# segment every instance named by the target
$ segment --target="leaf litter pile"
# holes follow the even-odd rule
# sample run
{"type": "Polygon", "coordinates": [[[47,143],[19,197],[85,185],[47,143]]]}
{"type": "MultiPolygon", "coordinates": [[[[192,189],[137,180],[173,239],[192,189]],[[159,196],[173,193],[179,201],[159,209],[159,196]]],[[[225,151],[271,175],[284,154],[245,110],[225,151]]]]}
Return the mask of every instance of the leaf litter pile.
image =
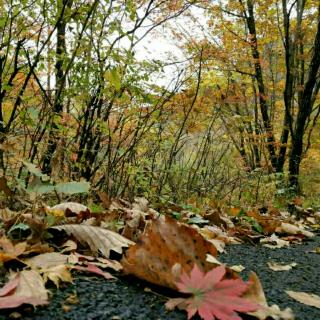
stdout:
{"type": "MultiPolygon", "coordinates": [[[[106,281],[129,275],[148,283],[155,287],[167,288],[168,299],[165,305],[169,320],[171,310],[176,308],[186,311],[186,318],[191,319],[197,314],[203,320],[279,319],[290,320],[296,318],[290,308],[279,308],[277,304],[269,305],[257,274],[250,271],[246,282],[240,274],[244,267],[232,264],[232,255],[230,265],[221,262],[224,254],[229,248],[243,243],[276,250],[280,248],[290,248],[294,244],[301,243],[313,237],[320,224],[320,213],[294,206],[292,212],[282,212],[274,208],[266,208],[248,211],[238,208],[210,208],[193,210],[170,203],[156,207],[157,210],[150,208],[146,199],[136,197],[133,203],[120,199],[110,200],[106,194],[101,193],[100,198],[104,209],[97,213],[82,204],[70,202],[62,203],[52,207],[45,206],[35,207],[19,212],[14,212],[6,208],[0,210],[0,255],[2,287],[0,291],[0,309],[12,318],[19,318],[39,306],[50,304],[52,287],[64,287],[76,281],[78,272],[97,275],[106,281]]],[[[320,308],[320,297],[314,293],[286,290],[288,297],[313,308],[320,308]]],[[[273,272],[288,272],[296,267],[297,263],[281,264],[271,261],[266,266],[273,272]]],[[[320,248],[314,248],[313,254],[319,254],[320,248]]]]}

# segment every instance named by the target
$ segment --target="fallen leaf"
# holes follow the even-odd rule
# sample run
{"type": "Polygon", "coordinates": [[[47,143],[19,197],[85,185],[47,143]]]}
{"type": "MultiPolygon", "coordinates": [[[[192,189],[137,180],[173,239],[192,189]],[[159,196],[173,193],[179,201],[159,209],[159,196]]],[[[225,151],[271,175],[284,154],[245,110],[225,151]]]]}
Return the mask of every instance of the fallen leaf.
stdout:
{"type": "Polygon", "coordinates": [[[47,269],[41,269],[40,271],[43,275],[44,280],[46,283],[49,279],[50,280],[54,283],[57,288],[59,288],[59,283],[61,282],[59,281],[72,283],[72,277],[68,267],[65,265],[56,265],[58,266],[54,266],[47,269]]]}
{"type": "Polygon", "coordinates": [[[79,303],[79,299],[77,295],[77,294],[76,290],[74,293],[70,293],[68,297],[66,298],[65,302],[69,304],[75,304],[79,303]]]}
{"type": "Polygon", "coordinates": [[[291,309],[287,308],[284,310],[280,310],[280,308],[276,305],[269,306],[266,299],[261,283],[257,275],[253,272],[251,272],[248,280],[249,286],[248,290],[244,293],[243,297],[261,306],[262,307],[253,312],[248,312],[248,314],[253,316],[260,320],[264,320],[270,317],[275,320],[294,320],[295,318],[293,313],[291,309]]]}
{"type": "Polygon", "coordinates": [[[63,248],[61,251],[62,253],[65,252],[75,251],[77,248],[77,246],[76,242],[75,242],[71,240],[67,240],[64,244],[61,245],[61,248],[63,248]]]}
{"type": "Polygon", "coordinates": [[[222,213],[220,210],[210,209],[204,216],[205,220],[209,220],[211,225],[219,226],[219,227],[221,226],[225,228],[229,225],[225,220],[229,218],[225,217],[223,217],[222,213]]]}
{"type": "Polygon", "coordinates": [[[67,203],[62,203],[54,206],[52,207],[47,206],[46,209],[48,211],[61,211],[65,213],[68,210],[76,214],[89,210],[89,208],[84,205],[78,203],[72,202],[65,202],[67,203]]]}
{"type": "Polygon", "coordinates": [[[62,308],[63,312],[66,312],[64,313],[70,312],[72,308],[71,307],[71,306],[63,304],[61,308],[62,308]]]}
{"type": "Polygon", "coordinates": [[[91,263],[87,263],[86,266],[82,266],[76,265],[77,266],[72,266],[72,270],[73,269],[86,272],[93,273],[102,276],[107,279],[109,280],[111,279],[115,279],[115,277],[113,276],[108,272],[103,271],[99,268],[93,264],[91,263]]]}
{"type": "Polygon", "coordinates": [[[276,230],[276,232],[282,233],[293,234],[291,235],[301,234],[305,235],[307,237],[314,237],[314,233],[308,231],[303,229],[302,227],[299,227],[292,224],[286,223],[282,223],[276,230]]]}
{"type": "Polygon", "coordinates": [[[222,263],[215,257],[210,254],[207,254],[206,257],[206,261],[217,265],[222,265],[222,263]]]}
{"type": "Polygon", "coordinates": [[[87,219],[92,218],[92,214],[89,208],[81,204],[73,202],[65,202],[67,203],[63,203],[50,207],[46,206],[45,211],[47,215],[52,215],[60,221],[62,220],[60,219],[66,219],[70,223],[75,222],[79,223],[87,219]]]}
{"type": "Polygon", "coordinates": [[[269,235],[275,232],[275,230],[279,227],[280,223],[280,221],[272,216],[267,216],[261,215],[258,211],[254,210],[246,212],[246,216],[254,218],[262,228],[265,235],[269,235]]]}
{"type": "Polygon", "coordinates": [[[226,250],[224,250],[225,246],[225,242],[221,240],[217,239],[208,239],[208,241],[212,243],[217,249],[219,253],[222,253],[226,250]]]}
{"type": "Polygon", "coordinates": [[[318,308],[320,308],[320,296],[303,292],[287,291],[285,291],[289,296],[297,301],[306,305],[311,306],[318,308]]]}
{"type": "Polygon", "coordinates": [[[234,266],[230,266],[229,268],[234,271],[239,273],[243,271],[244,269],[245,271],[245,267],[242,265],[232,265],[234,266]]]}
{"type": "Polygon", "coordinates": [[[85,243],[89,246],[93,253],[97,253],[100,251],[104,256],[104,257],[108,258],[110,254],[110,249],[120,254],[123,252],[122,248],[130,245],[135,243],[112,231],[99,227],[84,225],[68,224],[70,225],[60,225],[52,228],[54,229],[61,230],[65,231],[68,235],[72,235],[81,243],[85,243]]]}
{"type": "Polygon", "coordinates": [[[277,248],[281,248],[285,246],[289,246],[290,244],[290,242],[285,240],[280,239],[279,237],[274,234],[273,233],[270,237],[266,237],[266,238],[260,240],[260,244],[261,242],[265,248],[266,247],[273,249],[277,248]]]}
{"type": "Polygon", "coordinates": [[[307,252],[313,253],[320,254],[320,247],[317,247],[313,250],[307,252]]]}
{"type": "Polygon", "coordinates": [[[116,271],[119,271],[123,269],[121,264],[118,261],[109,259],[102,258],[98,257],[97,260],[100,261],[101,265],[99,265],[103,267],[104,268],[110,268],[116,271]]]}
{"type": "Polygon", "coordinates": [[[13,273],[11,279],[6,286],[10,286],[12,281],[16,282],[18,277],[19,281],[14,291],[11,294],[0,297],[0,309],[14,308],[19,306],[23,304],[30,304],[34,306],[48,304],[48,294],[45,288],[43,280],[39,273],[35,271],[31,270],[24,270],[18,273],[13,273]]]}
{"type": "Polygon", "coordinates": [[[177,307],[185,309],[188,313],[188,319],[191,319],[197,312],[203,320],[211,320],[217,318],[221,320],[242,320],[235,311],[244,312],[254,311],[259,308],[258,304],[249,301],[240,296],[247,290],[248,286],[242,279],[233,279],[223,280],[226,272],[225,266],[221,266],[217,267],[205,274],[199,268],[196,263],[189,276],[185,273],[182,274],[180,281],[176,283],[177,287],[181,293],[191,294],[192,297],[176,299],[173,303],[169,301],[166,305],[169,309],[178,302],[177,307]]]}
{"type": "Polygon", "coordinates": [[[49,253],[45,253],[32,257],[33,258],[24,259],[23,262],[32,268],[46,269],[60,265],[62,265],[68,263],[69,256],[56,252],[51,252],[49,253]]]}
{"type": "Polygon", "coordinates": [[[12,279],[12,280],[5,284],[5,286],[0,289],[0,297],[6,296],[7,295],[11,293],[18,285],[20,281],[20,277],[17,276],[12,279]]]}
{"type": "Polygon", "coordinates": [[[195,263],[199,265],[204,271],[208,271],[212,269],[213,265],[205,260],[207,253],[216,256],[218,251],[213,244],[204,239],[202,235],[192,227],[179,223],[173,218],[166,216],[165,218],[152,221],[145,234],[141,235],[136,244],[130,247],[126,252],[124,257],[122,258],[121,263],[126,274],[132,274],[140,278],[161,286],[166,286],[176,290],[175,278],[172,272],[172,268],[176,263],[180,264],[183,271],[190,272],[195,263]]]}
{"type": "Polygon", "coordinates": [[[25,252],[27,246],[27,242],[20,242],[14,245],[8,238],[4,237],[3,237],[1,238],[0,239],[0,248],[3,248],[0,252],[0,263],[3,263],[8,261],[17,259],[21,254],[25,252]]]}
{"type": "Polygon", "coordinates": [[[132,204],[133,209],[136,209],[141,211],[146,212],[149,210],[148,205],[148,200],[143,197],[136,197],[135,196],[133,206],[132,204]]]}
{"type": "Polygon", "coordinates": [[[293,267],[297,266],[297,263],[294,262],[286,265],[275,263],[277,262],[267,262],[268,267],[272,270],[275,271],[288,271],[292,269],[293,267]]]}

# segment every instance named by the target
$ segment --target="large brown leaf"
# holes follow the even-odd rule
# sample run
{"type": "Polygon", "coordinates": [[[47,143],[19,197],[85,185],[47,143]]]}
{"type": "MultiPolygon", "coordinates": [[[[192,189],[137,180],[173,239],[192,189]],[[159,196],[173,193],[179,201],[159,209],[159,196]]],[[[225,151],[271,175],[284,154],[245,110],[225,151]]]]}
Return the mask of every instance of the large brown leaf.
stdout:
{"type": "Polygon", "coordinates": [[[201,234],[192,227],[179,223],[172,218],[167,217],[164,219],[158,219],[153,221],[145,234],[141,236],[137,243],[129,248],[126,253],[121,262],[125,273],[134,275],[155,284],[171,288],[176,289],[175,282],[180,275],[181,271],[190,273],[194,264],[196,264],[205,272],[209,271],[214,265],[206,261],[206,254],[217,256],[217,250],[213,244],[203,238],[201,234]]]}
{"type": "Polygon", "coordinates": [[[112,231],[99,227],[77,224],[79,225],[68,224],[70,225],[60,225],[52,228],[54,229],[61,230],[65,231],[68,235],[72,235],[81,243],[86,243],[94,253],[98,253],[100,251],[104,256],[104,257],[108,258],[110,254],[110,249],[120,254],[123,252],[122,248],[130,245],[135,243],[112,231]]]}

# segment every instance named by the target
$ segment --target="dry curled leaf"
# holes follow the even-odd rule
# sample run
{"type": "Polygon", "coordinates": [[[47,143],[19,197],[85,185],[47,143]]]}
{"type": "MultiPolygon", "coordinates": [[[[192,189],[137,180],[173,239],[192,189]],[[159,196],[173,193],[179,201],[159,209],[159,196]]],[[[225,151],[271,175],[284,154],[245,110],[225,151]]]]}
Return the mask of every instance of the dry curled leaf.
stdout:
{"type": "Polygon", "coordinates": [[[259,308],[258,304],[252,302],[241,297],[248,287],[248,285],[241,279],[231,279],[223,280],[226,270],[225,266],[219,266],[205,274],[199,268],[196,263],[189,276],[185,273],[182,274],[180,281],[176,283],[177,286],[180,292],[187,294],[191,294],[191,296],[187,298],[181,298],[169,300],[166,305],[170,310],[175,305],[181,309],[185,309],[188,313],[188,319],[190,319],[198,312],[201,318],[205,320],[212,320],[216,319],[225,320],[242,320],[235,311],[244,312],[254,311],[259,308]]]}
{"type": "Polygon", "coordinates": [[[177,263],[181,265],[181,270],[189,273],[195,263],[201,267],[205,271],[211,270],[213,266],[212,263],[206,261],[207,253],[213,256],[217,256],[217,250],[213,244],[203,238],[201,234],[192,227],[179,223],[171,217],[167,217],[164,219],[160,219],[152,221],[145,234],[140,237],[136,244],[130,247],[126,252],[121,261],[125,273],[134,275],[140,278],[161,286],[166,286],[170,288],[176,289],[175,281],[175,277],[172,272],[172,267],[177,263]]]}
{"type": "Polygon", "coordinates": [[[108,258],[110,254],[110,249],[120,254],[122,253],[122,248],[135,243],[118,234],[114,232],[100,227],[84,225],[68,224],[70,225],[60,225],[52,228],[55,229],[65,231],[69,235],[73,235],[80,243],[85,244],[89,246],[93,253],[101,252],[104,257],[108,258]]]}

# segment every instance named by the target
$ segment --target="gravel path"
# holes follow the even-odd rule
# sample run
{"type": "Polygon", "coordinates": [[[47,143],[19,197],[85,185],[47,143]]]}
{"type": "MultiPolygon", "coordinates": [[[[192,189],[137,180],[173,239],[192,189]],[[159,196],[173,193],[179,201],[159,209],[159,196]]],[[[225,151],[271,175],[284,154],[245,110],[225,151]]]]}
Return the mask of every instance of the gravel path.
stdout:
{"type": "MultiPolygon", "coordinates": [[[[47,320],[51,319],[68,320],[91,320],[95,319],[126,320],[161,320],[168,319],[173,320],[186,319],[186,313],[179,311],[167,312],[164,307],[166,299],[160,295],[145,291],[146,284],[131,279],[124,279],[113,281],[107,281],[102,278],[83,276],[78,276],[73,284],[57,290],[53,290],[54,294],[50,305],[46,307],[39,307],[35,312],[23,310],[21,320],[47,320]]],[[[320,295],[320,255],[308,252],[320,246],[320,235],[301,245],[293,245],[288,248],[280,249],[271,249],[259,246],[245,245],[233,245],[227,247],[227,254],[220,255],[219,259],[229,265],[236,265],[241,264],[247,268],[241,273],[245,279],[250,270],[255,271],[258,275],[263,285],[269,304],[277,304],[282,308],[289,307],[293,309],[297,320],[320,320],[320,309],[304,305],[294,301],[284,292],[285,290],[302,291],[320,295]],[[298,265],[289,271],[276,272],[269,269],[267,265],[268,261],[287,264],[295,261],[298,265]]],[[[0,320],[11,319],[10,313],[0,315],[0,320]]]]}

